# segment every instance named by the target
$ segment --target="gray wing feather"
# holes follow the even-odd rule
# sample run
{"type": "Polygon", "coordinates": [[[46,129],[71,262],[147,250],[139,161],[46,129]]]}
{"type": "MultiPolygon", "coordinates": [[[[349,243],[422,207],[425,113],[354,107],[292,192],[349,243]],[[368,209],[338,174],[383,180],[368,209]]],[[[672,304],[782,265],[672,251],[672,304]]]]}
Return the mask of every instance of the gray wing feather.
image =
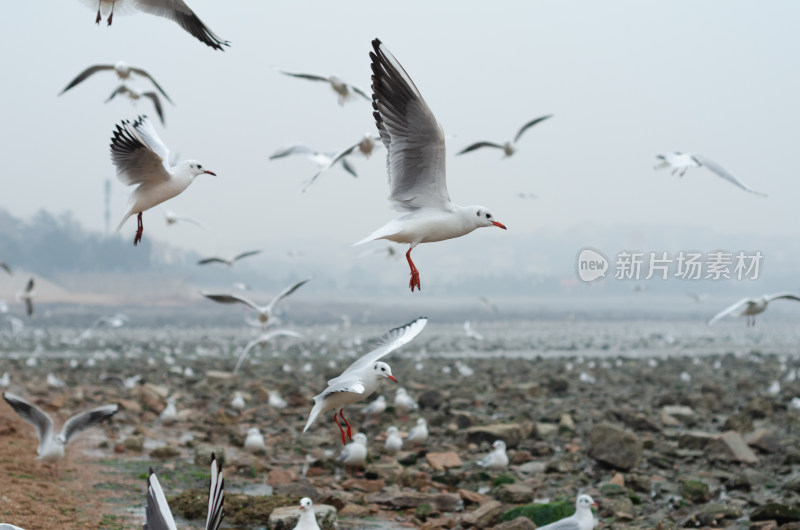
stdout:
{"type": "Polygon", "coordinates": [[[118,95],[120,94],[124,94],[130,92],[130,90],[127,86],[123,84],[116,88],[111,94],[105,101],[107,103],[111,101],[113,99],[118,95]]]}
{"type": "Polygon", "coordinates": [[[767,301],[771,301],[779,299],[787,299],[791,300],[800,301],[800,296],[793,293],[776,293],[778,294],[768,295],[767,297],[767,301]]]}
{"type": "Polygon", "coordinates": [[[112,417],[118,410],[118,405],[114,404],[100,407],[74,415],[68,419],[62,427],[61,434],[67,443],[78,434],[83,431],[95,425],[112,417]]]}
{"type": "Polygon", "coordinates": [[[210,258],[208,258],[202,259],[197,262],[198,265],[203,265],[213,263],[227,263],[226,261],[220,258],[214,257],[210,258]]]}
{"type": "Polygon", "coordinates": [[[53,429],[53,422],[49,415],[37,406],[20,397],[7,392],[2,395],[5,400],[14,410],[17,414],[36,428],[38,437],[40,442],[36,452],[39,453],[45,442],[51,437],[53,429]]]}
{"type": "Polygon", "coordinates": [[[445,140],[441,127],[410,77],[400,64],[376,38],[372,43],[374,51],[370,53],[372,74],[372,93],[373,115],[383,143],[387,150],[387,164],[390,192],[390,201],[396,210],[409,211],[424,207],[447,207],[451,202],[446,188],[445,166],[445,140]]]}
{"type": "Polygon", "coordinates": [[[199,40],[214,49],[224,51],[223,46],[230,46],[229,42],[221,39],[212,32],[187,5],[183,0],[134,0],[136,8],[144,12],[169,19],[177,23],[184,29],[199,40]]]}
{"type": "Polygon", "coordinates": [[[205,297],[216,302],[227,304],[240,303],[248,306],[257,311],[261,311],[261,308],[254,302],[248,298],[239,295],[226,293],[209,293],[200,291],[200,294],[205,297]]]}
{"type": "Polygon", "coordinates": [[[169,152],[148,122],[146,116],[140,116],[132,123],[128,120],[124,120],[116,126],[111,144],[111,154],[112,160],[118,171],[117,177],[125,184],[142,184],[154,181],[164,181],[169,179],[166,162],[169,158],[169,152]]]}
{"type": "Polygon", "coordinates": [[[562,520],[554,522],[544,526],[538,527],[537,526],[538,530],[581,530],[579,522],[574,519],[570,517],[562,520]]]}
{"type": "Polygon", "coordinates": [[[307,278],[296,283],[286,288],[274,298],[269,304],[268,308],[271,310],[273,309],[275,305],[283,299],[289,296],[302,286],[311,280],[313,278],[307,278]]]}
{"type": "Polygon", "coordinates": [[[381,339],[377,347],[351,364],[340,376],[329,381],[328,385],[334,385],[339,382],[348,380],[347,375],[353,371],[372,364],[381,358],[407,343],[417,336],[424,328],[428,321],[427,317],[420,317],[405,325],[395,328],[386,333],[381,339]]]}
{"type": "Polygon", "coordinates": [[[711,325],[722,318],[740,309],[750,301],[750,298],[745,298],[726,308],[718,313],[712,317],[707,321],[707,325],[711,325]]]}
{"type": "Polygon", "coordinates": [[[316,153],[316,152],[305,145],[301,143],[294,143],[294,144],[278,150],[273,153],[269,158],[271,160],[285,157],[290,155],[297,154],[303,154],[312,155],[316,153]]]}
{"type": "Polygon", "coordinates": [[[530,121],[521,127],[514,138],[514,143],[516,143],[527,129],[539,123],[552,117],[552,114],[539,117],[530,121]]]}
{"type": "Polygon", "coordinates": [[[147,77],[153,84],[156,88],[170,103],[174,104],[170,98],[163,89],[158,83],[149,73],[144,70],[140,68],[135,67],[131,67],[130,70],[135,73],[142,76],[147,77]]]}
{"type": "Polygon", "coordinates": [[[147,480],[148,489],[147,493],[146,516],[146,522],[143,526],[143,530],[177,530],[173,516],[157,478],[151,467],[150,474],[147,480]]]}
{"type": "Polygon", "coordinates": [[[253,256],[261,253],[263,251],[261,250],[251,250],[253,251],[248,251],[241,253],[233,258],[232,261],[237,261],[247,257],[253,256]]]}
{"type": "Polygon", "coordinates": [[[146,92],[142,94],[142,95],[151,99],[155,107],[156,112],[163,126],[165,124],[164,119],[163,113],[163,109],[158,95],[154,92],[146,92]]]}
{"type": "Polygon", "coordinates": [[[233,371],[234,374],[236,374],[247,355],[253,347],[268,341],[274,337],[281,336],[301,337],[301,334],[288,330],[273,330],[258,337],[247,344],[239,355],[233,371]]]}
{"type": "Polygon", "coordinates": [[[486,141],[483,141],[472,144],[458,152],[457,155],[465,154],[465,153],[473,151],[482,147],[491,147],[501,149],[503,149],[503,146],[498,144],[486,141]]]}
{"type": "Polygon", "coordinates": [[[107,70],[113,70],[115,66],[111,65],[95,65],[88,68],[82,72],[65,87],[59,94],[60,96],[67,91],[83,81],[93,74],[100,71],[107,70]]]}
{"type": "Polygon", "coordinates": [[[357,176],[351,166],[348,170],[348,164],[346,165],[344,157],[352,153],[353,151],[360,144],[355,144],[340,151],[332,156],[325,165],[321,167],[317,173],[306,183],[302,191],[304,191],[323,173],[331,168],[335,164],[341,160],[342,166],[350,173],[357,177],[357,176]]]}
{"type": "Polygon", "coordinates": [[[279,72],[283,74],[289,76],[310,80],[314,81],[318,81],[329,82],[329,80],[327,77],[311,74],[299,73],[295,73],[283,71],[279,72]]]}
{"type": "Polygon", "coordinates": [[[745,184],[720,165],[702,155],[693,155],[693,158],[702,165],[706,167],[714,173],[726,180],[746,191],[761,196],[766,197],[767,195],[761,192],[757,191],[745,184]]]}

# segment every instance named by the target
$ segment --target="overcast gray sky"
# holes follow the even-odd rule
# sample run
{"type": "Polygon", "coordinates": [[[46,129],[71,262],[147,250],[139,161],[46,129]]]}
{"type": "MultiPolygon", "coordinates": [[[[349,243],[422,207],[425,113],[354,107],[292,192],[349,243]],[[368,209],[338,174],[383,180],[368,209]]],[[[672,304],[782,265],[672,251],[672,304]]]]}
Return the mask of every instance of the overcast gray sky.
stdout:
{"type": "MultiPolygon", "coordinates": [[[[160,211],[145,212],[145,236],[206,253],[262,248],[278,253],[306,246],[324,236],[327,246],[346,248],[397,215],[388,207],[384,149],[368,160],[354,157],[358,180],[334,168],[304,194],[299,189],[316,168],[304,158],[267,161],[276,148],[298,140],[325,151],[340,148],[375,130],[369,103],[358,100],[339,108],[335,94],[323,85],[281,76],[275,69],[337,75],[368,90],[370,39],[380,37],[411,75],[450,138],[448,142],[448,182],[451,198],[461,204],[482,203],[510,230],[480,230],[447,248],[467,261],[481,258],[480,245],[536,246],[535,233],[597,233],[606,227],[683,226],[729,232],[798,238],[797,125],[800,121],[800,71],[798,65],[800,2],[519,1],[515,2],[236,1],[190,0],[191,7],[212,30],[232,44],[224,53],[209,49],[171,21],[144,14],[115,17],[112,28],[94,25],[95,13],[77,1],[9,2],[0,21],[6,46],[0,57],[4,127],[0,131],[3,183],[0,206],[24,218],[43,208],[57,213],[70,209],[88,229],[103,229],[103,182],[113,178],[112,227],[121,219],[130,190],[115,179],[108,146],[114,124],[143,112],[156,118],[147,100],[134,107],[124,98],[102,103],[118,84],[115,74],[98,74],[59,98],[56,94],[87,65],[123,60],[151,71],[177,105],[165,104],[167,128],[154,124],[165,143],[184,158],[196,158],[220,176],[200,176],[185,193],[168,203],[169,209],[201,219],[211,230],[166,226],[160,211]],[[681,179],[652,169],[655,154],[673,150],[701,152],[769,196],[766,200],[744,192],[701,168],[681,179]],[[527,132],[517,154],[508,159],[488,149],[455,158],[456,151],[477,140],[505,141],[528,119],[548,113],[555,117],[527,132]],[[520,191],[537,193],[536,201],[516,198],[520,191]]],[[[136,220],[129,220],[121,235],[132,240],[136,220]]]]}

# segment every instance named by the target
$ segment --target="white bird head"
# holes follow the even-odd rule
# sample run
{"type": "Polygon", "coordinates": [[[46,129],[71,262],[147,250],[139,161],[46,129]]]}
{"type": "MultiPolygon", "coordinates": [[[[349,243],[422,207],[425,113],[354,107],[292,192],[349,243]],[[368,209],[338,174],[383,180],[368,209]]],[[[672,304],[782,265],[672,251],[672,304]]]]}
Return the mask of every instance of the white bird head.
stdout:
{"type": "Polygon", "coordinates": [[[500,450],[505,451],[506,449],[506,443],[502,440],[497,440],[493,443],[492,447],[496,450],[500,450]]]}
{"type": "Polygon", "coordinates": [[[597,503],[593,500],[591,496],[585,494],[581,494],[577,499],[576,504],[576,509],[589,509],[593,506],[597,506],[597,503]]]}
{"type": "Polygon", "coordinates": [[[127,78],[130,70],[130,66],[124,61],[119,61],[114,64],[114,69],[120,78],[127,78]]]}
{"type": "Polygon", "coordinates": [[[201,174],[209,174],[216,177],[216,173],[213,172],[204,168],[202,164],[195,160],[187,160],[178,163],[176,167],[177,170],[183,169],[189,173],[193,178],[201,174]]]}
{"type": "Polygon", "coordinates": [[[301,499],[300,503],[300,507],[301,511],[305,511],[312,508],[313,507],[313,503],[311,499],[307,497],[305,497],[301,499]]]}
{"type": "Polygon", "coordinates": [[[373,366],[373,370],[377,377],[384,377],[389,379],[395,383],[398,383],[397,379],[393,375],[391,369],[389,365],[383,362],[376,362],[373,366]]]}
{"type": "Polygon", "coordinates": [[[66,444],[66,438],[62,435],[64,434],[59,434],[55,437],[55,441],[62,446],[66,444]]]}
{"type": "Polygon", "coordinates": [[[484,227],[495,226],[507,230],[506,226],[496,220],[493,214],[486,208],[482,206],[475,205],[468,207],[468,210],[471,214],[473,222],[476,227],[484,227]]]}
{"type": "Polygon", "coordinates": [[[260,432],[258,428],[256,427],[251,427],[248,431],[248,436],[251,436],[260,434],[260,432]]]}
{"type": "Polygon", "coordinates": [[[416,423],[417,423],[418,426],[424,426],[426,425],[426,421],[425,418],[418,418],[416,423]]]}
{"type": "Polygon", "coordinates": [[[353,443],[356,443],[366,447],[367,443],[367,438],[365,434],[363,433],[356,433],[353,439],[353,443]]]}
{"type": "Polygon", "coordinates": [[[394,426],[390,426],[387,430],[387,435],[397,435],[399,431],[398,431],[397,427],[394,426]]]}

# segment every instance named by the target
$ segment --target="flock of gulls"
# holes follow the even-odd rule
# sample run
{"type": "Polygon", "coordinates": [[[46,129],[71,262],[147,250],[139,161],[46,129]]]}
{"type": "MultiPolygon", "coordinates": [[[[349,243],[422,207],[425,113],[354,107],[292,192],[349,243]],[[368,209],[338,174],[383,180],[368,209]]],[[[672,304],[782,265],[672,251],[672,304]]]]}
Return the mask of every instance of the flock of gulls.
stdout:
{"type": "MultiPolygon", "coordinates": [[[[461,206],[450,199],[445,179],[445,136],[436,118],[406,70],[378,38],[371,42],[371,94],[335,76],[281,71],[283,75],[329,85],[341,105],[360,98],[371,103],[376,130],[336,152],[320,152],[297,142],[273,153],[272,160],[298,155],[307,156],[319,169],[304,185],[303,192],[322,174],[338,164],[355,178],[358,173],[348,157],[357,153],[368,158],[381,144],[386,149],[389,203],[400,215],[354,244],[359,245],[382,239],[407,245],[406,259],[410,270],[409,290],[421,290],[421,275],[410,255],[416,245],[461,237],[481,227],[507,229],[488,208],[478,205],[461,206]]],[[[131,206],[117,226],[118,232],[133,215],[138,219],[133,244],[137,245],[144,235],[143,213],[184,192],[199,175],[217,175],[195,159],[172,161],[169,149],[145,115],[132,120],[124,119],[116,125],[109,149],[119,180],[132,187],[131,206]]],[[[368,398],[385,378],[397,385],[399,379],[382,359],[420,335],[429,319],[422,317],[389,331],[375,348],[354,362],[315,396],[303,433],[309,430],[321,414],[332,411],[344,448],[339,458],[345,465],[362,466],[367,454],[367,436],[354,430],[344,414],[345,407],[368,398]]],[[[34,426],[39,440],[38,459],[55,465],[64,455],[65,446],[81,432],[111,418],[120,408],[113,403],[70,416],[56,435],[53,419],[39,407],[19,396],[6,392],[3,397],[16,413],[34,426]]],[[[110,27],[115,13],[140,12],[167,18],[213,49],[223,51],[231,44],[215,35],[183,0],[82,0],[97,12],[95,22],[99,24],[104,18],[110,27]]],[[[150,99],[162,126],[165,122],[161,97],[172,103],[165,90],[147,70],[121,61],[114,64],[96,64],[85,69],[64,87],[62,95],[101,72],[114,72],[120,83],[106,101],[119,97],[150,99]],[[153,90],[140,90],[126,84],[136,77],[152,82],[153,90]]],[[[713,161],[699,154],[673,152],[657,156],[656,169],[669,169],[682,177],[689,169],[703,167],[745,191],[765,197],[713,161]]],[[[201,292],[204,297],[217,303],[245,305],[256,313],[257,323],[265,329],[272,323],[276,305],[308,282],[310,277],[287,287],[264,306],[240,294],[201,292]]],[[[151,468],[147,481],[146,528],[152,530],[175,529],[176,525],[157,477],[151,468]]],[[[728,315],[746,316],[748,327],[771,301],[782,299],[800,301],[800,297],[788,292],[743,300],[712,316],[709,325],[728,315]]],[[[206,529],[218,529],[223,518],[224,480],[216,459],[212,457],[206,529]]],[[[577,496],[575,515],[539,528],[554,530],[590,530],[595,524],[591,509],[595,502],[587,495],[577,496]]],[[[480,141],[461,149],[459,156],[484,148],[500,149],[506,158],[514,154],[524,133],[553,116],[549,114],[527,121],[510,140],[503,143],[480,141]]],[[[405,444],[421,444],[429,437],[426,421],[422,417],[404,440],[396,427],[389,427],[384,445],[388,452],[398,452],[405,444]]],[[[509,463],[504,440],[496,440],[490,453],[476,463],[489,470],[504,470],[509,463]]],[[[311,498],[303,498],[300,504],[301,515],[296,529],[318,529],[311,498]]],[[[251,349],[279,335],[293,335],[287,330],[270,330],[248,343],[237,358],[235,373],[251,349]]],[[[220,264],[230,266],[261,251],[253,250],[230,257],[209,257],[199,261],[197,265],[220,264]]],[[[417,405],[401,387],[394,402],[399,410],[412,411],[417,405]]],[[[246,435],[245,448],[264,448],[264,437],[255,427],[246,435]]],[[[25,302],[28,315],[33,315],[34,279],[18,297],[25,302]]],[[[363,413],[378,414],[387,406],[383,395],[365,407],[363,413]]],[[[176,416],[175,400],[171,399],[159,418],[167,423],[176,416]]],[[[187,221],[202,226],[198,221],[165,210],[167,222],[187,221]]],[[[244,409],[243,395],[237,393],[230,404],[234,409],[244,409]]],[[[466,322],[465,333],[480,341],[480,336],[466,322]]],[[[139,380],[120,380],[121,385],[135,385],[139,380]]],[[[12,269],[5,263],[0,263],[9,275],[12,269]]],[[[487,299],[487,307],[497,310],[487,299]]],[[[17,528],[5,523],[1,528],[17,528]]]]}

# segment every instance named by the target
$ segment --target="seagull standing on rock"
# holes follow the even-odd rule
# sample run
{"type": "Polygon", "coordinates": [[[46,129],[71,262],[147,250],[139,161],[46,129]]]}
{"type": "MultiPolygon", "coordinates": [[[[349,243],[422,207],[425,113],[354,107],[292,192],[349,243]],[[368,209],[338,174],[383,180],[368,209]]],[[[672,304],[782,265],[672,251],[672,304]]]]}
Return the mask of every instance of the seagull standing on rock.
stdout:
{"type": "Polygon", "coordinates": [[[386,451],[391,454],[394,454],[402,450],[403,442],[402,438],[400,437],[398,429],[394,426],[390,426],[387,430],[387,435],[384,446],[386,451]]]}
{"type": "Polygon", "coordinates": [[[499,471],[507,468],[509,461],[506,451],[506,443],[502,440],[497,440],[492,444],[493,451],[477,462],[478,465],[492,471],[499,471]]]}
{"type": "Polygon", "coordinates": [[[538,530],[592,530],[595,525],[595,520],[591,508],[597,505],[590,495],[579,495],[576,501],[576,510],[573,515],[546,525],[538,527],[538,530]]]}
{"type": "Polygon", "coordinates": [[[392,208],[406,213],[391,221],[354,245],[360,245],[380,238],[410,245],[406,255],[410,270],[410,290],[421,289],[420,275],[410,256],[411,251],[420,243],[436,242],[463,236],[478,228],[494,226],[506,229],[487,208],[478,205],[460,206],[452,202],[447,191],[445,169],[445,138],[441,127],[410,77],[397,60],[379,40],[372,40],[373,50],[371,54],[373,115],[383,143],[387,150],[387,167],[392,208]]]}
{"type": "Polygon", "coordinates": [[[251,453],[255,453],[262,452],[266,450],[264,438],[257,427],[251,427],[248,431],[244,444],[244,448],[251,453]]]}
{"type": "Polygon", "coordinates": [[[142,213],[151,208],[182,193],[194,180],[199,175],[204,174],[217,175],[194,160],[179,161],[175,166],[170,166],[168,149],[161,140],[145,116],[139,116],[133,123],[125,119],[116,128],[111,143],[111,157],[116,168],[118,177],[125,185],[138,185],[132,194],[133,205],[124,216],[116,229],[117,233],[131,215],[138,214],[138,226],[134,241],[135,246],[141,241],[143,230],[142,213]]]}
{"type": "Polygon", "coordinates": [[[301,514],[295,527],[294,530],[321,530],[317,523],[312,500],[307,497],[303,497],[300,502],[300,508],[301,514]]]}
{"type": "Polygon", "coordinates": [[[338,458],[338,460],[349,468],[353,467],[354,468],[364,466],[368,455],[367,438],[365,434],[361,433],[356,433],[352,442],[348,443],[342,450],[338,458]]]}
{"type": "MultiPolygon", "coordinates": [[[[378,360],[410,341],[422,331],[429,320],[423,316],[405,325],[391,330],[381,340],[378,347],[354,362],[339,376],[328,381],[328,386],[323,392],[313,398],[315,402],[303,431],[306,432],[320,414],[328,410],[338,410],[347,427],[347,436],[352,440],[352,430],[349,423],[343,415],[343,406],[362,400],[376,391],[380,379],[386,378],[397,383],[388,364],[378,360]]],[[[342,443],[346,443],[345,431],[339,422],[335,411],[334,420],[341,431],[342,443]]]]}
{"type": "Polygon", "coordinates": [[[422,444],[428,439],[429,433],[427,425],[425,418],[418,418],[415,427],[413,427],[409,433],[406,438],[407,441],[414,444],[422,444]]]}

